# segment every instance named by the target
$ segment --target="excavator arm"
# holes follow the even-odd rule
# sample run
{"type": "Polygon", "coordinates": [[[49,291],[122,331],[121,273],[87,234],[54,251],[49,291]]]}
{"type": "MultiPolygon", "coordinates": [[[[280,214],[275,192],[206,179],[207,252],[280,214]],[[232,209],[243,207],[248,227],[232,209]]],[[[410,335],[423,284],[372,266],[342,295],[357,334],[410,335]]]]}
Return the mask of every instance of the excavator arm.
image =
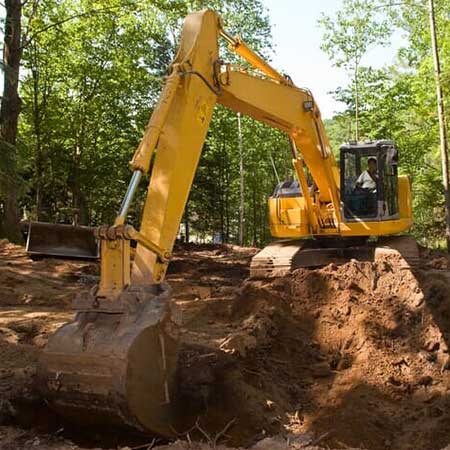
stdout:
{"type": "Polygon", "coordinates": [[[319,191],[318,201],[323,204],[331,204],[339,222],[339,176],[322,123],[319,110],[310,92],[296,87],[246,46],[240,39],[231,37],[224,31],[219,17],[213,10],[190,14],[185,20],[178,53],[171,66],[158,103],[146,128],[145,135],[130,164],[134,174],[114,227],[101,229],[97,236],[102,240],[102,276],[99,295],[105,297],[120,293],[127,284],[160,283],[164,277],[214,109],[216,103],[250,116],[270,126],[284,131],[290,138],[293,150],[293,163],[304,192],[311,235],[318,230],[320,219],[320,209],[309,193],[304,172],[303,161],[309,169],[319,191]],[[129,206],[140,176],[149,172],[152,160],[151,176],[139,232],[124,224],[129,206]],[[232,50],[239,54],[255,69],[259,70],[265,77],[245,72],[224,64],[219,58],[218,37],[224,37],[232,50]],[[138,244],[129,279],[127,239],[136,239],[138,244]]]}

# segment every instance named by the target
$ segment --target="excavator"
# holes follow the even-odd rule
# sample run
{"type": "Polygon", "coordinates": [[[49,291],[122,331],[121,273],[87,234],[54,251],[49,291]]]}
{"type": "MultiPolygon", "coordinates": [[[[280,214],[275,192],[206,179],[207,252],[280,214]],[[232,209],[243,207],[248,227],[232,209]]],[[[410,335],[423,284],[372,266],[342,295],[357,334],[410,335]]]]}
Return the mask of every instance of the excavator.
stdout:
{"type": "Polygon", "coordinates": [[[291,80],[277,71],[239,38],[227,33],[218,14],[210,9],[188,15],[183,26],[177,55],[171,65],[160,95],[140,143],[130,163],[133,174],[114,225],[97,227],[95,234],[101,245],[100,282],[88,293],[74,300],[75,319],[61,327],[50,339],[39,360],[38,375],[39,387],[46,400],[59,414],[76,423],[126,427],[165,436],[172,436],[187,407],[178,397],[179,376],[177,369],[179,349],[180,318],[172,300],[170,286],[164,281],[182,216],[214,109],[217,103],[258,120],[285,133],[290,143],[296,181],[279,185],[269,201],[271,235],[282,240],[271,244],[254,257],[251,266],[252,276],[265,277],[303,265],[322,265],[325,257],[349,257],[349,252],[363,252],[366,258],[376,258],[380,248],[399,254],[409,253],[413,260],[416,252],[400,237],[387,238],[408,230],[412,223],[411,189],[408,177],[398,175],[398,153],[393,141],[352,142],[341,147],[339,167],[331,150],[317,104],[309,91],[295,86],[291,80]],[[139,231],[125,222],[141,177],[151,174],[139,231]],[[376,163],[375,189],[369,191],[356,188],[358,178],[370,159],[376,163]],[[230,49],[248,63],[245,69],[228,64],[219,58],[219,38],[224,38],[230,49]],[[134,240],[137,244],[134,259],[130,257],[130,244],[134,240]]]}

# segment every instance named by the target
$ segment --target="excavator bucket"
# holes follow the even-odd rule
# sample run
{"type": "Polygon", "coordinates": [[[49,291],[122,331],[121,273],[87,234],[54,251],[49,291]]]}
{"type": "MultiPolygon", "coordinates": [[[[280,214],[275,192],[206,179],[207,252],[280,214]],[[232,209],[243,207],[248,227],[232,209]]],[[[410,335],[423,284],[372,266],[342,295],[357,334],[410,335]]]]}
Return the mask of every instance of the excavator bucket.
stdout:
{"type": "Polygon", "coordinates": [[[38,362],[37,383],[48,404],[61,416],[70,422],[92,427],[114,427],[150,432],[157,435],[172,436],[181,425],[177,419],[177,411],[184,410],[177,405],[176,388],[176,370],[178,354],[178,328],[169,286],[165,284],[141,287],[128,287],[117,300],[117,310],[110,309],[102,311],[102,306],[95,312],[91,310],[82,311],[82,305],[91,303],[95,298],[95,293],[81,295],[75,302],[79,311],[74,321],[64,325],[51,337],[38,362]]]}
{"type": "Polygon", "coordinates": [[[89,227],[60,224],[55,224],[43,222],[36,222],[30,221],[25,231],[27,235],[26,244],[26,252],[31,258],[54,257],[73,259],[77,259],[90,260],[99,258],[99,246],[93,234],[93,228],[89,227]]]}

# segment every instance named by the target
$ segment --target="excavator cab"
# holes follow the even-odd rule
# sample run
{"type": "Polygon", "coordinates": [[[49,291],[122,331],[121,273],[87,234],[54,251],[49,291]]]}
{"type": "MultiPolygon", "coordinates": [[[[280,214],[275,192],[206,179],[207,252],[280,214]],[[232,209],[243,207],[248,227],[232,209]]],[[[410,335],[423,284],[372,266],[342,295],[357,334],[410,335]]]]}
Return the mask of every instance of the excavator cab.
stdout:
{"type": "Polygon", "coordinates": [[[360,143],[352,142],[340,147],[340,166],[342,197],[342,215],[345,222],[358,221],[362,219],[366,221],[380,221],[393,220],[399,218],[398,186],[398,153],[393,141],[387,140],[380,140],[360,143]]]}

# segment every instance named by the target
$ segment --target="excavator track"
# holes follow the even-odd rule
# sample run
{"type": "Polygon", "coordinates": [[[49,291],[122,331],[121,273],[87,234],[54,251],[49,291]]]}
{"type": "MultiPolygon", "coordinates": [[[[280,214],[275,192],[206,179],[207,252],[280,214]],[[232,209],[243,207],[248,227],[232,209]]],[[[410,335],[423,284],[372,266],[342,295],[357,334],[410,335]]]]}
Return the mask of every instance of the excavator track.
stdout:
{"type": "Polygon", "coordinates": [[[285,275],[293,270],[303,267],[310,268],[326,266],[331,263],[338,264],[344,264],[352,259],[375,262],[383,260],[402,268],[416,269],[420,267],[420,258],[418,244],[412,236],[393,236],[380,238],[375,242],[364,243],[360,240],[347,240],[342,239],[334,241],[329,240],[323,241],[310,239],[306,240],[295,240],[279,241],[271,243],[254,256],[251,262],[250,273],[250,278],[262,278],[285,275]]]}
{"type": "MultiPolygon", "coordinates": [[[[98,311],[88,310],[78,312],[74,321],[63,326],[51,337],[39,360],[38,371],[38,382],[45,399],[56,412],[71,422],[93,426],[104,425],[145,431],[164,436],[172,436],[176,426],[175,407],[176,388],[175,384],[178,349],[177,326],[173,319],[172,303],[170,299],[170,289],[166,286],[160,287],[156,285],[125,290],[118,301],[124,308],[123,312],[98,311]]],[[[77,299],[79,304],[87,304],[92,298],[77,299]]]]}
{"type": "Polygon", "coordinates": [[[386,261],[392,265],[394,265],[403,269],[417,270],[421,268],[421,261],[418,243],[413,236],[406,235],[404,236],[388,236],[379,238],[374,251],[374,261],[386,261]]]}

